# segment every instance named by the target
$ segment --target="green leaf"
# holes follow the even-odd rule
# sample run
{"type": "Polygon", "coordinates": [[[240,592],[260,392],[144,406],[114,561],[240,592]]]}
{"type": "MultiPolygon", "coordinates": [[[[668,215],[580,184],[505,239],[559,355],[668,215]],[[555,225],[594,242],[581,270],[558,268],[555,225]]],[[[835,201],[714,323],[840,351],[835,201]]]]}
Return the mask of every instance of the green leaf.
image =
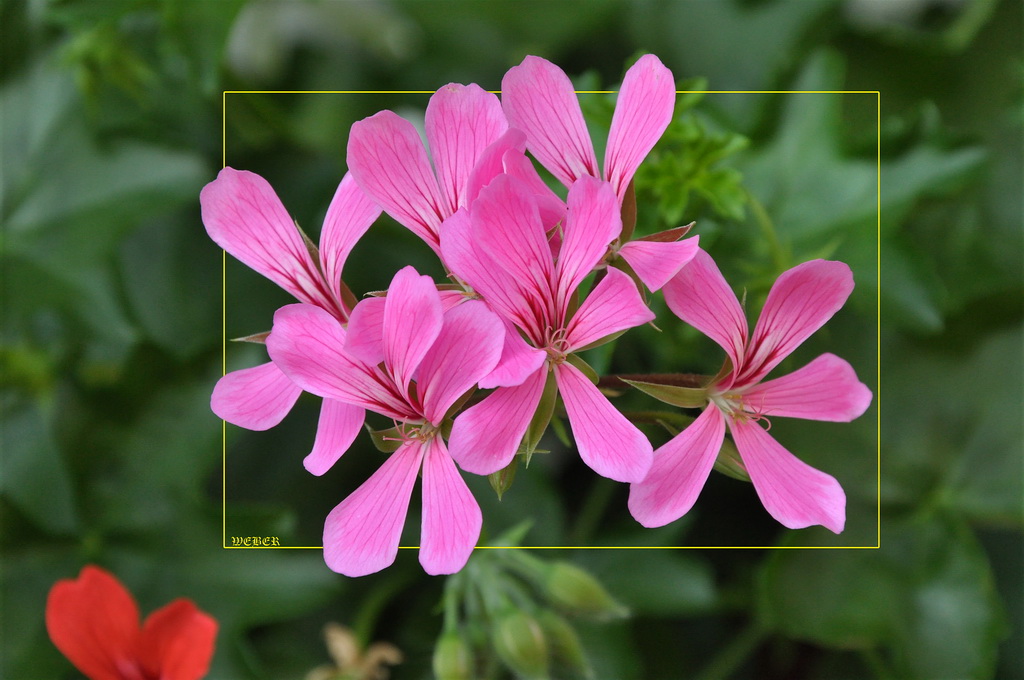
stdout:
{"type": "Polygon", "coordinates": [[[623,550],[592,550],[581,555],[577,561],[606,587],[611,596],[637,615],[655,617],[676,617],[708,612],[715,604],[717,597],[711,565],[693,553],[674,550],[623,550]]]}
{"type": "Polygon", "coordinates": [[[52,432],[52,416],[46,408],[36,403],[5,405],[0,426],[3,430],[4,462],[0,483],[0,492],[42,529],[52,534],[72,535],[79,529],[79,516],[67,466],[58,448],[52,432]]]}
{"type": "MultiPolygon", "coordinates": [[[[788,550],[775,552],[766,565],[759,581],[757,611],[762,624],[781,634],[835,648],[886,650],[896,677],[925,679],[938,677],[989,678],[995,667],[997,645],[1006,632],[1005,619],[983,551],[964,524],[941,517],[930,521],[889,521],[880,550],[788,550]]],[[[788,534],[787,545],[798,546],[808,540],[804,534],[788,534]]]]}
{"type": "Polygon", "coordinates": [[[701,408],[708,403],[707,390],[699,388],[692,388],[633,380],[622,378],[623,381],[637,389],[663,402],[682,408],[701,408]]]}

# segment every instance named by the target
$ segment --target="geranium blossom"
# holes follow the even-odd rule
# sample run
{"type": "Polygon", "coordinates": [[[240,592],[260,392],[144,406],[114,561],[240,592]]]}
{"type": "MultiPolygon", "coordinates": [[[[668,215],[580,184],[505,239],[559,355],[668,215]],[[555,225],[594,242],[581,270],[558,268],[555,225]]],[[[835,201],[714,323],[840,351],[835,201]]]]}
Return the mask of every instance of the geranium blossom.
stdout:
{"type": "Polygon", "coordinates": [[[430,98],[424,120],[429,156],[413,124],[391,111],[385,110],[353,124],[348,142],[347,159],[352,174],[361,188],[392,217],[421,238],[440,255],[440,224],[462,206],[466,205],[470,177],[484,151],[504,134],[509,127],[497,97],[474,84],[464,85],[452,83],[441,88],[430,98]]]}
{"type": "Polygon", "coordinates": [[[450,407],[496,365],[501,352],[503,332],[501,321],[480,302],[471,300],[443,311],[441,297],[429,277],[418,275],[411,266],[396,273],[382,306],[369,299],[356,306],[347,333],[337,319],[313,305],[289,305],[277,311],[267,346],[273,360],[299,386],[312,393],[375,411],[395,420],[400,446],[372,476],[328,515],[324,531],[324,556],[332,570],[354,577],[375,572],[394,562],[416,476],[422,469],[423,497],[420,562],[429,574],[454,573],[465,564],[478,538],[482,522],[480,510],[453,463],[439,431],[450,407]],[[346,348],[348,335],[363,338],[357,347],[346,348]],[[374,313],[360,313],[369,302],[374,313]]]}
{"type": "Polygon", "coordinates": [[[218,624],[215,620],[186,599],[178,599],[150,614],[140,628],[138,607],[132,596],[112,574],[95,566],[85,566],[77,579],[61,580],[52,587],[47,599],[45,619],[48,633],[55,646],[90,680],[196,680],[206,675],[213,653],[218,624]]]}
{"type": "Polygon", "coordinates": [[[831,354],[823,354],[806,366],[786,376],[763,382],[764,377],[841,308],[855,285],[849,267],[841,262],[817,260],[799,265],[782,274],[772,287],[751,338],[741,306],[709,255],[702,251],[664,288],[668,306],[677,316],[716,341],[728,354],[727,373],[707,388],[708,404],[696,421],[658,450],[648,478],[630,488],[629,510],[643,526],[658,527],[679,518],[691,508],[712,468],[728,427],[755,489],[768,512],[788,529],[820,525],[840,534],[845,524],[845,494],[835,478],[800,461],[782,446],[758,422],[772,416],[847,422],[863,414],[872,399],[871,391],[859,381],[849,363],[831,354]]]}
{"type": "MultiPolygon", "coordinates": [[[[621,204],[638,167],[660,138],[672,119],[676,93],[672,74],[655,55],[643,55],[627,72],[619,92],[607,143],[602,173],[597,163],[592,142],[570,79],[560,68],[543,58],[530,56],[508,71],[502,80],[502,104],[510,125],[525,132],[528,149],[553,176],[568,187],[581,177],[588,176],[605,179],[611,183],[621,204]]],[[[626,260],[646,286],[653,291],[659,290],[693,255],[697,241],[651,241],[641,240],[612,244],[613,254],[626,260]]]]}
{"type": "Polygon", "coordinates": [[[460,211],[447,221],[442,232],[442,253],[457,277],[469,283],[499,315],[519,329],[531,344],[522,348],[505,373],[488,376],[480,386],[499,388],[456,419],[450,442],[453,457],[468,471],[489,475],[510,463],[538,406],[549,373],[554,374],[583,461],[601,475],[620,481],[640,481],[651,465],[652,449],[644,435],[614,408],[572,360],[572,354],[611,335],[654,319],[629,276],[611,267],[575,312],[571,313],[572,295],[605,254],[609,243],[620,230],[619,206],[609,183],[585,176],[570,187],[563,238],[557,259],[553,257],[534,194],[524,182],[508,175],[500,175],[482,190],[469,211],[460,211]]]}
{"type": "MultiPolygon", "coordinates": [[[[254,173],[225,168],[201,193],[202,216],[209,236],[228,253],[280,286],[300,301],[320,307],[343,323],[348,319],[353,298],[341,278],[344,263],[355,244],[382,212],[358,187],[349,174],[343,178],[326,213],[318,252],[307,243],[268,182],[254,173]]],[[[210,406],[220,418],[246,429],[265,430],[277,425],[293,407],[302,391],[271,362],[228,373],[215,385],[210,406]]],[[[312,451],[304,460],[305,467],[314,474],[324,474],[358,433],[364,418],[363,409],[326,398],[322,405],[317,435],[312,451]]]]}

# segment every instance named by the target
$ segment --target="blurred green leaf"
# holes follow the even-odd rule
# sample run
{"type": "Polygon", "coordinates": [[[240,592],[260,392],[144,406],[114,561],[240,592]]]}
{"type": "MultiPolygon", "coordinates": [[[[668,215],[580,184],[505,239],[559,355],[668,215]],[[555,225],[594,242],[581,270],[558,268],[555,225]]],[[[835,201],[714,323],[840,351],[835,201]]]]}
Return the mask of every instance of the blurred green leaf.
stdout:
{"type": "Polygon", "coordinates": [[[0,427],[3,431],[4,464],[0,478],[0,489],[6,497],[42,529],[52,534],[73,534],[79,527],[79,517],[70,477],[66,464],[56,444],[52,431],[52,415],[48,409],[35,403],[4,406],[0,427]]]}
{"type": "Polygon", "coordinates": [[[614,598],[623,604],[635,615],[655,617],[668,617],[687,616],[708,612],[716,604],[717,594],[710,565],[694,553],[677,550],[623,550],[590,551],[578,557],[577,562],[582,565],[607,588],[614,598]]]}
{"type": "MultiPolygon", "coordinates": [[[[888,522],[880,550],[784,550],[772,554],[759,581],[757,612],[764,626],[784,635],[834,648],[886,649],[896,677],[928,679],[938,677],[975,678],[992,677],[998,643],[1005,633],[1004,613],[998,601],[988,563],[974,537],[962,523],[943,518],[888,522]]],[[[800,546],[804,540],[802,534],[790,533],[785,545],[800,546]]]]}
{"type": "Polygon", "coordinates": [[[148,336],[154,343],[180,360],[188,359],[218,342],[220,337],[219,323],[221,294],[221,253],[208,245],[197,220],[162,217],[147,222],[122,242],[120,250],[120,267],[124,280],[124,289],[133,313],[148,336]]]}

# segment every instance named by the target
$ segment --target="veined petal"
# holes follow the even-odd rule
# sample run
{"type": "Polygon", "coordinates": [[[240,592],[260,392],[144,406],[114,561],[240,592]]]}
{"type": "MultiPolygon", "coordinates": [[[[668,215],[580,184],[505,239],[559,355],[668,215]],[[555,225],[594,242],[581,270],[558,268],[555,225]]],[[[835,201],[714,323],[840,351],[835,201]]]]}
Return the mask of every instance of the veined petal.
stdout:
{"type": "Polygon", "coordinates": [[[267,341],[267,348],[276,365],[299,387],[319,396],[335,399],[401,420],[416,420],[420,415],[412,411],[403,396],[397,394],[394,383],[376,367],[362,363],[344,352],[345,332],[335,318],[320,308],[309,305],[296,304],[283,307],[275,313],[273,330],[267,341]]]}
{"type": "Polygon", "coordinates": [[[211,409],[218,417],[237,426],[256,431],[263,431],[278,425],[290,411],[301,394],[303,390],[293,382],[272,361],[255,367],[234,371],[223,376],[214,387],[211,399],[211,409]]]}
{"type": "Polygon", "coordinates": [[[322,403],[314,445],[311,452],[305,457],[303,464],[307,471],[318,476],[322,475],[334,465],[350,446],[361,429],[365,419],[365,412],[363,408],[325,397],[322,403]]]}
{"type": "Polygon", "coordinates": [[[495,263],[474,241],[474,232],[467,209],[460,209],[442,224],[442,256],[446,265],[458,278],[467,283],[484,298],[490,308],[502,317],[527,330],[537,325],[533,310],[513,276],[495,263]]]}
{"type": "Polygon", "coordinates": [[[725,420],[717,407],[709,406],[692,424],[664,445],[654,452],[654,462],[648,475],[642,482],[631,484],[628,505],[631,514],[642,525],[649,528],[663,526],[681,517],[689,511],[706,482],[724,440],[725,420]]]}
{"type": "Polygon", "coordinates": [[[748,330],[746,319],[734,292],[730,288],[713,260],[705,251],[699,249],[692,259],[664,287],[663,293],[670,310],[681,319],[712,339],[727,352],[735,370],[742,365],[748,330]]]}
{"type": "Polygon", "coordinates": [[[345,352],[369,365],[377,365],[384,361],[383,331],[386,297],[368,297],[361,300],[353,309],[349,318],[346,330],[345,352]]]}
{"type": "Polygon", "coordinates": [[[609,243],[617,237],[621,230],[620,207],[609,183],[585,176],[573,184],[568,193],[568,211],[557,266],[557,297],[560,311],[564,311],[568,299],[584,279],[600,261],[607,250],[609,243]]]}
{"type": "Polygon", "coordinates": [[[493,370],[479,381],[479,387],[486,389],[502,386],[515,386],[523,383],[528,377],[541,368],[547,358],[547,354],[544,350],[535,348],[526,343],[515,328],[508,321],[504,321],[505,330],[501,357],[493,370]]]}
{"type": "Polygon", "coordinates": [[[332,570],[350,577],[361,576],[379,571],[393,563],[396,556],[412,492],[423,455],[422,444],[412,443],[402,446],[361,486],[331,511],[326,520],[323,540],[325,561],[332,570]]]}
{"type": "Polygon", "coordinates": [[[437,252],[439,246],[438,231],[442,220],[448,216],[447,208],[420,137],[412,124],[390,111],[386,110],[352,124],[347,150],[347,161],[352,174],[361,188],[394,219],[421,238],[437,252]]]}
{"type": "Polygon", "coordinates": [[[412,266],[406,266],[395,275],[385,298],[383,329],[384,362],[399,388],[407,394],[410,381],[422,360],[441,331],[443,323],[440,299],[435,285],[429,276],[420,276],[412,266]]]}
{"type": "Polygon", "coordinates": [[[216,180],[206,185],[201,192],[202,219],[210,238],[235,258],[280,286],[301,301],[331,309],[334,305],[321,288],[321,277],[293,221],[269,183],[259,175],[226,167],[220,171],[216,180]]]}
{"type": "Polygon", "coordinates": [[[425,133],[434,161],[443,195],[447,201],[446,217],[459,207],[467,204],[467,187],[470,176],[481,154],[504,133],[508,125],[497,96],[485,91],[476,84],[464,85],[452,83],[444,86],[431,96],[425,114],[425,133]]]}
{"type": "Polygon", "coordinates": [[[338,301],[342,300],[341,278],[344,264],[352,249],[380,214],[381,210],[358,186],[350,173],[346,173],[338,187],[326,214],[320,238],[320,257],[323,274],[334,296],[338,301]]]}
{"type": "Polygon", "coordinates": [[[417,388],[424,414],[429,422],[438,425],[458,398],[492,370],[499,360],[504,342],[504,327],[500,319],[481,302],[470,300],[444,313],[442,329],[420,363],[417,376],[417,388]]]}
{"type": "Polygon", "coordinates": [[[59,580],[51,589],[47,599],[45,617],[48,634],[55,646],[85,675],[94,680],[122,680],[118,662],[133,661],[135,640],[139,630],[139,618],[137,606],[132,596],[113,575],[97,567],[85,566],[77,579],[59,580]]]}
{"type": "Polygon", "coordinates": [[[757,382],[831,318],[844,304],[854,287],[852,272],[846,264],[838,261],[813,260],[794,267],[780,275],[770,291],[753,333],[747,363],[736,381],[737,385],[757,382]]]}
{"type": "Polygon", "coordinates": [[[620,270],[609,267],[604,278],[598,283],[580,306],[567,326],[566,340],[571,352],[614,333],[652,321],[655,317],[654,313],[645,305],[632,278],[620,270]]]}
{"type": "Polygon", "coordinates": [[[508,152],[513,152],[523,155],[526,147],[526,141],[525,134],[520,130],[513,128],[509,128],[486,148],[479,156],[468,180],[463,207],[469,206],[476,200],[480,191],[486,186],[497,176],[506,172],[505,164],[503,160],[508,152]]]}
{"type": "Polygon", "coordinates": [[[546,377],[546,370],[538,370],[520,385],[513,387],[500,387],[482,401],[463,412],[455,418],[449,442],[450,454],[463,470],[476,474],[490,474],[507,466],[513,459],[540,401],[546,377]]]}
{"type": "Polygon", "coordinates": [[[845,494],[835,478],[808,465],[795,457],[754,421],[743,419],[730,419],[729,426],[741,457],[757,493],[766,509],[775,519],[788,528],[796,529],[820,524],[837,534],[842,532],[845,524],[845,494]]]}
{"type": "Polygon", "coordinates": [[[619,249],[619,254],[633,269],[647,288],[653,292],[660,289],[688,263],[692,260],[698,250],[698,236],[673,242],[644,241],[640,240],[628,242],[619,249]]]}
{"type": "Polygon", "coordinates": [[[574,366],[567,362],[556,366],[556,377],[558,386],[581,457],[588,466],[600,475],[617,481],[634,483],[642,481],[650,470],[653,460],[652,446],[642,432],[626,419],[590,381],[574,366]]]}
{"type": "Polygon", "coordinates": [[[658,141],[672,119],[676,93],[672,74],[655,55],[647,54],[642,57],[627,71],[620,90],[610,129],[604,164],[604,176],[613,186],[620,202],[637,168],[658,141]]]}
{"type": "Polygon", "coordinates": [[[567,211],[566,203],[542,180],[535,166],[526,156],[522,148],[509,149],[504,155],[502,162],[504,173],[509,175],[521,181],[531,192],[537,204],[541,221],[546,232],[550,231],[566,219],[567,211]]]}
{"type": "Polygon", "coordinates": [[[498,175],[480,194],[473,206],[470,215],[474,236],[480,249],[510,274],[529,295],[528,300],[546,301],[550,296],[553,263],[536,202],[528,188],[521,182],[507,175],[498,175]]]}
{"type": "Polygon", "coordinates": [[[787,375],[755,385],[743,393],[743,400],[746,407],[766,416],[778,416],[837,422],[849,422],[863,414],[872,401],[872,392],[858,380],[854,370],[848,362],[832,354],[823,354],[804,367],[787,375]]]}
{"type": "Polygon", "coordinates": [[[190,600],[180,598],[153,612],[145,621],[139,641],[138,652],[140,663],[147,672],[147,676],[164,680],[199,680],[207,675],[213,654],[218,625],[212,617],[198,609],[190,600]]]}
{"type": "Polygon", "coordinates": [[[423,464],[421,542],[419,560],[425,571],[432,575],[456,573],[465,565],[479,537],[482,524],[482,515],[478,505],[455,466],[440,437],[434,437],[427,443],[423,464]]]}
{"type": "Polygon", "coordinates": [[[572,83],[562,70],[547,60],[533,56],[527,56],[520,65],[509,70],[502,80],[502,104],[511,127],[521,129],[527,134],[527,147],[541,164],[567,187],[584,175],[600,177],[592,143],[572,83]]]}

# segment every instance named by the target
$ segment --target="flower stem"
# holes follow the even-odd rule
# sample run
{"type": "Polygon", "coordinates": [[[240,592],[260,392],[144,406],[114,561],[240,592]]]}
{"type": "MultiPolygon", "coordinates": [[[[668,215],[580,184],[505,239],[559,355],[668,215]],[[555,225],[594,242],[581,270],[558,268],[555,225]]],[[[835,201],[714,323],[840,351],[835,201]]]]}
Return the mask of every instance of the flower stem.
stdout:
{"type": "Polygon", "coordinates": [[[750,623],[744,628],[707,663],[696,676],[696,680],[723,680],[733,674],[760,645],[768,633],[758,623],[750,623]]]}
{"type": "Polygon", "coordinates": [[[657,373],[653,374],[611,374],[600,377],[597,386],[609,388],[625,388],[629,385],[622,380],[627,380],[683,387],[698,388],[704,387],[710,381],[710,376],[698,374],[668,373],[657,373]]]}

